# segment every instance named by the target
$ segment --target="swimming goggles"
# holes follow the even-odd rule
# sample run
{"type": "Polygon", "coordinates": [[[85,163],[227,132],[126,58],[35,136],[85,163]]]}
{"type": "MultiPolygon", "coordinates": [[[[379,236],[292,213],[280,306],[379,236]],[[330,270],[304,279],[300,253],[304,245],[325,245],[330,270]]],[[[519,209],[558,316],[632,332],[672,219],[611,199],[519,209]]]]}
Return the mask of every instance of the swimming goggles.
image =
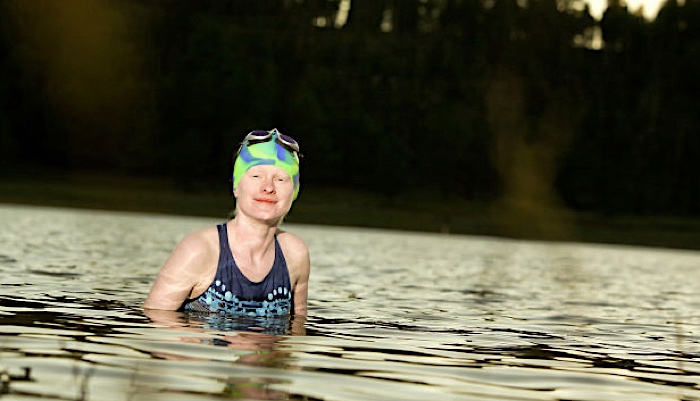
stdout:
{"type": "Polygon", "coordinates": [[[301,156],[298,142],[289,136],[281,133],[274,127],[271,131],[258,130],[252,131],[248,133],[241,143],[238,154],[245,144],[249,146],[255,144],[269,141],[274,137],[276,142],[298,157],[301,156]]]}

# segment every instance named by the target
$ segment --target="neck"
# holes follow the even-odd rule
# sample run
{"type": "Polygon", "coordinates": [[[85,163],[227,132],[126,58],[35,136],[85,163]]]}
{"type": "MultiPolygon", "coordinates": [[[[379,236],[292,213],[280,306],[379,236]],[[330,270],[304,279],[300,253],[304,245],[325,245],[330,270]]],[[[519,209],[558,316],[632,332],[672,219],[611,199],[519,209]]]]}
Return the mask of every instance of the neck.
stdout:
{"type": "Polygon", "coordinates": [[[268,269],[274,257],[275,250],[274,241],[274,236],[277,230],[276,226],[265,225],[257,221],[252,220],[239,215],[232,220],[228,222],[229,242],[231,251],[238,266],[241,271],[253,272],[254,271],[262,271],[268,269]]]}
{"type": "Polygon", "coordinates": [[[274,239],[274,236],[278,229],[276,225],[271,225],[259,222],[239,214],[227,223],[229,235],[233,243],[241,245],[253,252],[257,250],[262,251],[268,248],[274,239]]]}

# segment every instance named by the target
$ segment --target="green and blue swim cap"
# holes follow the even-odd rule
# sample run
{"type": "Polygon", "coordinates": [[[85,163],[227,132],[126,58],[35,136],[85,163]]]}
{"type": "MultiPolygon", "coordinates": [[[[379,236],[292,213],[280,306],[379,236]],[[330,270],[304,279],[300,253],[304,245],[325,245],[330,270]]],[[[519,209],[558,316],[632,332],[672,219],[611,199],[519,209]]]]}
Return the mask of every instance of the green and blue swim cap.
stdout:
{"type": "Polygon", "coordinates": [[[294,139],[286,135],[282,134],[276,129],[268,131],[251,131],[243,140],[235,158],[233,173],[233,189],[237,186],[244,173],[253,166],[262,165],[271,165],[281,168],[289,174],[294,185],[293,200],[297,198],[300,186],[299,177],[299,145],[294,139]]]}

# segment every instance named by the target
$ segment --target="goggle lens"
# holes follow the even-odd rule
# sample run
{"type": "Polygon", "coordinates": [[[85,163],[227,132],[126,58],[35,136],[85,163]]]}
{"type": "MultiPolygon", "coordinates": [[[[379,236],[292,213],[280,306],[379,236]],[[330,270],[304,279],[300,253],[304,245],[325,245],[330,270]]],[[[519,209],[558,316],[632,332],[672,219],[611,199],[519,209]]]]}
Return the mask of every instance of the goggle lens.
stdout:
{"type": "Polygon", "coordinates": [[[292,149],[296,152],[300,152],[299,144],[294,139],[287,135],[277,132],[277,137],[278,141],[292,149]]]}

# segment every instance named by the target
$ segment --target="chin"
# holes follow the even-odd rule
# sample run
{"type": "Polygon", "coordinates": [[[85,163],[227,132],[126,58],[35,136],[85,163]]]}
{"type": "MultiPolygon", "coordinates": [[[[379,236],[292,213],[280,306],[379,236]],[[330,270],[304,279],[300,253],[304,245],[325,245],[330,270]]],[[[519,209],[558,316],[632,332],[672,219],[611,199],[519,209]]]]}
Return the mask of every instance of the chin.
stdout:
{"type": "Polygon", "coordinates": [[[282,214],[278,213],[262,213],[258,212],[260,213],[253,213],[252,216],[260,220],[267,222],[271,225],[276,225],[280,224],[286,215],[286,213],[282,214]]]}
{"type": "Polygon", "coordinates": [[[265,223],[271,227],[275,227],[281,225],[284,219],[284,215],[280,217],[266,218],[261,218],[260,220],[265,222],[265,223]]]}

